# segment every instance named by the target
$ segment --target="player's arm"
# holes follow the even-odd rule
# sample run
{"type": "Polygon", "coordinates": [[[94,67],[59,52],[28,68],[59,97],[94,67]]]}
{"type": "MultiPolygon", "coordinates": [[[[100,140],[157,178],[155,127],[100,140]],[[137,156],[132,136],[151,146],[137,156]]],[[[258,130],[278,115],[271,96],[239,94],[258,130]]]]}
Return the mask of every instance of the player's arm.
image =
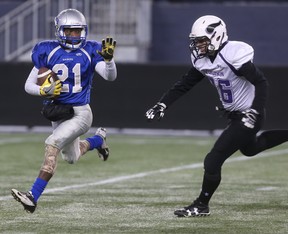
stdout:
{"type": "Polygon", "coordinates": [[[147,120],[159,119],[157,120],[159,120],[164,117],[164,112],[168,106],[169,106],[178,99],[186,93],[199,82],[204,78],[204,75],[198,71],[198,70],[193,67],[179,80],[165,93],[164,94],[157,103],[156,105],[155,105],[146,112],[146,116],[147,120]]]}
{"type": "Polygon", "coordinates": [[[187,73],[183,75],[181,79],[176,82],[160,99],[159,101],[160,103],[164,103],[167,107],[169,106],[178,99],[185,94],[193,87],[204,78],[204,75],[197,70],[196,68],[192,67],[187,73]]]}
{"type": "Polygon", "coordinates": [[[34,66],[31,71],[27,79],[26,80],[24,89],[28,94],[38,96],[42,96],[40,90],[41,86],[37,85],[38,74],[39,70],[38,68],[43,67],[45,67],[47,58],[46,53],[49,48],[49,42],[44,41],[46,42],[40,42],[38,43],[33,47],[31,56],[34,66]]]}
{"type": "Polygon", "coordinates": [[[243,115],[242,121],[246,127],[253,129],[257,120],[259,115],[264,115],[265,113],[265,106],[268,94],[268,84],[267,80],[261,71],[250,61],[244,64],[243,64],[239,70],[240,73],[249,81],[255,86],[255,95],[251,108],[243,112],[244,116],[243,115]]]}
{"type": "Polygon", "coordinates": [[[37,85],[37,80],[38,72],[39,70],[35,67],[33,67],[27,79],[26,80],[24,88],[27,93],[31,95],[40,96],[40,86],[37,85]]]}
{"type": "Polygon", "coordinates": [[[39,69],[38,69],[34,66],[31,71],[27,79],[26,80],[24,88],[27,93],[31,95],[47,97],[48,98],[53,98],[59,96],[61,91],[61,84],[60,80],[51,83],[46,80],[41,86],[37,85],[38,73],[39,69]]]}
{"type": "Polygon", "coordinates": [[[250,61],[244,64],[243,64],[239,70],[240,73],[250,82],[255,86],[255,95],[251,108],[254,109],[261,114],[264,111],[268,94],[268,82],[266,78],[259,68],[258,68],[250,61]]]}
{"type": "Polygon", "coordinates": [[[106,80],[110,81],[114,81],[117,77],[117,70],[116,65],[113,58],[111,61],[107,62],[101,61],[97,63],[95,67],[95,71],[102,77],[106,80]]]}
{"type": "Polygon", "coordinates": [[[114,53],[116,45],[116,41],[112,38],[110,37],[106,37],[108,38],[102,40],[101,50],[97,50],[97,53],[104,59],[104,63],[103,61],[97,63],[95,67],[95,71],[106,80],[110,81],[114,81],[115,80],[117,76],[117,72],[116,65],[114,61],[114,53]]]}

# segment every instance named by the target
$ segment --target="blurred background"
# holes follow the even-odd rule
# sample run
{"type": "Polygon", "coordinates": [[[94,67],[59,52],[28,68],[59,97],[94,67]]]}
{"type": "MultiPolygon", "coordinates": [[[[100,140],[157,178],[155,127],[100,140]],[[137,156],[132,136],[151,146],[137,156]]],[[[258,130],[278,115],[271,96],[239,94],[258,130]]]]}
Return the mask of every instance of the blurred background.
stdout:
{"type": "Polygon", "coordinates": [[[254,47],[255,53],[254,61],[263,71],[270,83],[270,96],[267,106],[267,120],[264,128],[287,128],[288,112],[285,103],[288,98],[288,59],[286,46],[288,38],[288,1],[279,0],[264,1],[256,1],[160,0],[0,0],[0,63],[2,88],[1,92],[1,112],[0,119],[1,131],[26,131],[37,126],[51,126],[40,114],[43,98],[27,95],[24,90],[24,83],[33,66],[30,58],[31,50],[37,42],[49,39],[55,39],[54,18],[62,9],[73,8],[80,10],[85,16],[89,27],[89,34],[88,39],[100,41],[108,35],[117,40],[115,59],[118,69],[118,79],[114,82],[108,82],[102,79],[96,73],[91,99],[91,104],[94,114],[94,120],[93,125],[119,129],[127,128],[138,129],[183,129],[206,130],[211,131],[225,127],[226,121],[214,108],[219,104],[216,90],[205,80],[168,109],[163,121],[152,123],[147,123],[145,117],[146,110],[155,104],[165,91],[178,79],[189,70],[191,64],[188,38],[193,22],[200,16],[210,14],[218,16],[226,22],[229,40],[238,40],[247,42],[254,47]]]}

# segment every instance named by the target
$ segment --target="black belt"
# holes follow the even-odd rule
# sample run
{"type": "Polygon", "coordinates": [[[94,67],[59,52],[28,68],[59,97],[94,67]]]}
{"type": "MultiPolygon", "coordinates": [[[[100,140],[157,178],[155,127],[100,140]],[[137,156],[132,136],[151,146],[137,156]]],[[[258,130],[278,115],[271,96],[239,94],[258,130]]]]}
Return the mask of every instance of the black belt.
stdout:
{"type": "Polygon", "coordinates": [[[221,117],[225,117],[229,119],[238,119],[243,117],[243,113],[240,111],[229,111],[225,109],[222,107],[220,107],[216,106],[216,110],[221,112],[221,117]]]}

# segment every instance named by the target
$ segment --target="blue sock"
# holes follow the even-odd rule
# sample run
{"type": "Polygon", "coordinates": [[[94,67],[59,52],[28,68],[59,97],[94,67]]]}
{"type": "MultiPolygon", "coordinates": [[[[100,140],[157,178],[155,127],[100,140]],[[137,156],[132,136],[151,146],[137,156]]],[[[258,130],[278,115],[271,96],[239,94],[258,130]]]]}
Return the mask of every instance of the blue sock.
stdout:
{"type": "Polygon", "coordinates": [[[102,137],[98,136],[99,135],[95,135],[93,136],[85,139],[89,142],[90,146],[89,150],[91,150],[101,147],[102,143],[103,145],[103,141],[102,137]]]}
{"type": "Polygon", "coordinates": [[[36,203],[43,192],[45,188],[48,183],[48,182],[40,178],[37,178],[34,183],[30,191],[31,191],[34,198],[34,200],[36,203]]]}

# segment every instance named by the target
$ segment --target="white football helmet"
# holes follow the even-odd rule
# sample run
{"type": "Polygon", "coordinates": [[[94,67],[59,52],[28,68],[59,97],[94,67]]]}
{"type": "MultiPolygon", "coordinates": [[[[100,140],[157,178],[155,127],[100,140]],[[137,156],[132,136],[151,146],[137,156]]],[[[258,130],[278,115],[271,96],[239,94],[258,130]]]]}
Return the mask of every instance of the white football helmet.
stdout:
{"type": "Polygon", "coordinates": [[[210,15],[206,15],[197,19],[192,26],[191,33],[189,34],[189,38],[191,41],[190,48],[191,52],[195,58],[202,58],[207,55],[212,54],[219,49],[222,44],[228,40],[227,30],[226,29],[226,25],[223,20],[216,16],[210,15]],[[206,48],[204,51],[197,48],[196,44],[203,41],[207,41],[206,48]]]}
{"type": "Polygon", "coordinates": [[[55,35],[60,44],[64,47],[73,50],[80,48],[81,48],[85,45],[88,32],[88,29],[84,15],[82,13],[75,9],[67,9],[62,11],[56,16],[54,21],[56,30],[55,35]],[[80,28],[82,29],[80,37],[76,37],[66,36],[64,32],[65,27],[66,28],[80,28]]]}

